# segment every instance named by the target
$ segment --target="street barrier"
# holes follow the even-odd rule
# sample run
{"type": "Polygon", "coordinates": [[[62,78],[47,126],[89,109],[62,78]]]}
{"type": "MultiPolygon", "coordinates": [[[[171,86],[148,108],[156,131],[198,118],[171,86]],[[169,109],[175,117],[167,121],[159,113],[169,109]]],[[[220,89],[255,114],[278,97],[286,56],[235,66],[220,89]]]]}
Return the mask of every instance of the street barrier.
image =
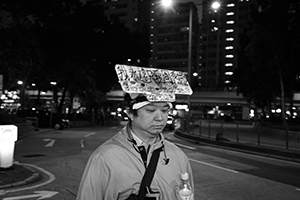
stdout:
{"type": "Polygon", "coordinates": [[[15,145],[15,141],[17,141],[18,130],[17,126],[13,125],[1,125],[0,128],[0,168],[8,168],[12,166],[13,162],[14,149],[15,145]]]}
{"type": "Polygon", "coordinates": [[[227,122],[222,120],[196,119],[191,119],[189,123],[187,119],[181,119],[181,124],[186,125],[179,128],[185,132],[192,135],[197,135],[207,139],[216,140],[222,135],[222,138],[229,141],[244,144],[248,144],[260,146],[271,146],[277,148],[283,148],[287,150],[293,148],[300,149],[300,132],[287,130],[280,130],[263,127],[250,121],[249,122],[243,121],[239,121],[227,122]]]}

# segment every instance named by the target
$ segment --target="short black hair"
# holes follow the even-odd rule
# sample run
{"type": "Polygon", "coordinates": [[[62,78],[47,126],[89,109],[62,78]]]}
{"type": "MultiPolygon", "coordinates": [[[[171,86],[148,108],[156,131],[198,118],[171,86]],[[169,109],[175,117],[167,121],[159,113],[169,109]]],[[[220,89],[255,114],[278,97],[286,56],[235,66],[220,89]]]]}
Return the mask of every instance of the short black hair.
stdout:
{"type": "MultiPolygon", "coordinates": [[[[124,100],[126,104],[127,112],[128,112],[134,115],[134,116],[138,116],[137,112],[138,111],[133,109],[133,104],[134,104],[133,100],[130,95],[131,94],[127,93],[124,95],[124,100]]],[[[130,117],[129,120],[131,123],[130,117]]]]}

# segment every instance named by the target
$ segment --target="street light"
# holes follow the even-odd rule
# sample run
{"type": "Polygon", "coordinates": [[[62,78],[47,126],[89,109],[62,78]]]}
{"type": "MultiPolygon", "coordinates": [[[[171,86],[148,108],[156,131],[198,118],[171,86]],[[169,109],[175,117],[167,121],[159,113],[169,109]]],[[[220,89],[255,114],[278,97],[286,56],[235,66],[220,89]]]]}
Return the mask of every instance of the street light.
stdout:
{"type": "Polygon", "coordinates": [[[220,2],[216,1],[214,2],[213,2],[211,6],[214,11],[217,12],[217,11],[220,7],[221,6],[220,2]]]}

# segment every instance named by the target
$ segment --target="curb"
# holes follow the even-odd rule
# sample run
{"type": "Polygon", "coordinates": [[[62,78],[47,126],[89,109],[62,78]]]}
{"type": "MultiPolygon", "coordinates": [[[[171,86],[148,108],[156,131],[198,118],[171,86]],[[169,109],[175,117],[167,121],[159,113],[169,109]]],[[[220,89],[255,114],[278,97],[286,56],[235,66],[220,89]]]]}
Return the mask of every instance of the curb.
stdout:
{"type": "Polygon", "coordinates": [[[31,168],[27,166],[20,164],[15,163],[15,164],[20,165],[29,170],[32,172],[32,175],[29,177],[21,181],[0,186],[0,189],[4,189],[14,187],[26,185],[33,182],[39,178],[40,174],[38,172],[31,168]]]}

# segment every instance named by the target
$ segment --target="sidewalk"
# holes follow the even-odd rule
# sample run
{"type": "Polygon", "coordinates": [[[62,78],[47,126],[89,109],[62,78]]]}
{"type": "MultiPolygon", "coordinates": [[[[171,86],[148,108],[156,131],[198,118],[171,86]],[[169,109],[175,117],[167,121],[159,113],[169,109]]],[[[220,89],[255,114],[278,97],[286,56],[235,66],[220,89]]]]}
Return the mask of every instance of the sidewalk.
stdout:
{"type": "Polygon", "coordinates": [[[194,134],[185,132],[179,129],[177,129],[174,134],[175,137],[185,140],[214,146],[222,148],[231,149],[231,150],[240,151],[248,153],[261,155],[274,158],[290,161],[300,163],[300,148],[296,149],[295,148],[287,150],[283,148],[277,148],[273,146],[261,146],[240,142],[239,143],[231,141],[227,141],[223,140],[224,141],[218,141],[213,137],[210,138],[202,136],[198,134],[194,134]]]}

